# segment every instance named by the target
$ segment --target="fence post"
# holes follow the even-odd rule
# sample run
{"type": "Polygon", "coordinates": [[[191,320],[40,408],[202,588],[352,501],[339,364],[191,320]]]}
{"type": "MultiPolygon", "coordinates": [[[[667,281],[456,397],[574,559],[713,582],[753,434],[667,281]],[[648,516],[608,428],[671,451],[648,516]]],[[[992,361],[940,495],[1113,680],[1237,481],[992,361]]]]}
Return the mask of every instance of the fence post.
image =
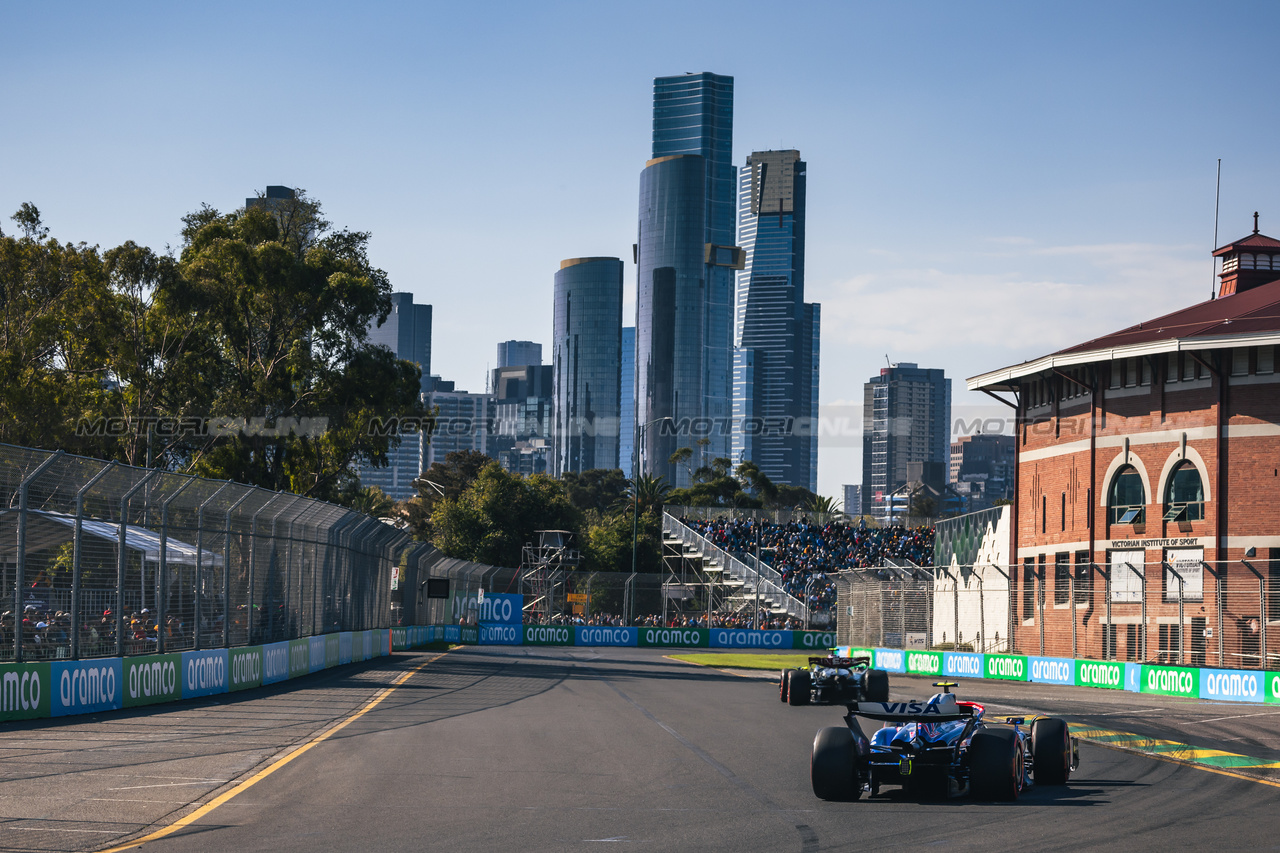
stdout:
{"type": "Polygon", "coordinates": [[[1096,567],[1104,578],[1105,583],[1104,588],[1105,611],[1110,639],[1107,646],[1105,659],[1109,661],[1114,660],[1117,643],[1117,635],[1116,628],[1112,621],[1111,606],[1112,597],[1111,590],[1111,570],[1109,566],[1105,571],[1100,567],[1096,567]]]}
{"type": "MultiPolygon", "coordinates": [[[[132,487],[126,491],[121,500],[121,512],[117,532],[118,537],[116,607],[115,619],[116,625],[116,657],[124,657],[124,590],[127,555],[128,506],[134,494],[161,472],[157,469],[149,471],[132,487]]],[[[144,557],[140,565],[140,576],[144,575],[144,557]]]]}
{"type": "Polygon", "coordinates": [[[1218,667],[1225,667],[1224,656],[1224,639],[1222,635],[1223,623],[1223,599],[1222,578],[1216,571],[1205,562],[1201,561],[1201,567],[1215,578],[1215,589],[1216,629],[1218,644],[1218,667]]]}
{"type": "Polygon", "coordinates": [[[80,634],[81,616],[80,595],[82,548],[83,507],[85,494],[100,480],[117,466],[118,462],[110,461],[106,465],[77,491],[75,502],[75,523],[73,545],[73,562],[71,608],[71,617],[73,628],[71,635],[71,658],[78,661],[80,657],[80,634]]]}
{"type": "MultiPolygon", "coordinates": [[[[953,642],[953,650],[959,651],[959,644],[960,640],[959,631],[959,578],[960,574],[958,570],[955,574],[951,576],[953,584],[953,629],[954,633],[953,642]]],[[[948,568],[948,574],[951,575],[950,569],[948,568]]]]}
{"type": "Polygon", "coordinates": [[[167,598],[167,531],[169,506],[184,490],[198,480],[194,477],[188,477],[187,481],[163,501],[161,509],[161,525],[157,572],[155,588],[156,608],[157,653],[164,654],[166,650],[165,634],[166,630],[167,598]]]}
{"type": "Polygon", "coordinates": [[[1068,577],[1069,595],[1069,603],[1068,612],[1070,613],[1072,625],[1072,658],[1078,658],[1077,649],[1078,638],[1077,635],[1077,620],[1075,596],[1075,570],[1072,566],[1068,577]]]}
{"type": "Polygon", "coordinates": [[[15,558],[15,584],[13,593],[14,607],[14,663],[23,663],[22,644],[23,633],[22,626],[24,607],[22,595],[25,587],[26,543],[26,527],[28,511],[28,495],[30,483],[43,474],[57,459],[63,455],[63,451],[55,451],[43,461],[19,483],[19,511],[17,533],[17,552],[15,558]]]}
{"type": "Polygon", "coordinates": [[[1039,654],[1044,657],[1045,651],[1045,630],[1044,619],[1045,597],[1045,576],[1047,569],[1046,564],[1040,563],[1036,576],[1036,594],[1038,610],[1037,619],[1039,631],[1039,654]]]}
{"type": "Polygon", "coordinates": [[[230,485],[230,481],[226,481],[201,503],[197,510],[197,531],[193,622],[194,638],[193,649],[202,650],[202,601],[204,589],[202,559],[204,551],[203,546],[204,525],[203,520],[203,515],[205,507],[224,490],[230,485]]]}
{"type": "Polygon", "coordinates": [[[230,625],[232,620],[231,601],[231,518],[236,509],[255,491],[252,487],[246,487],[244,493],[228,507],[225,514],[223,576],[223,627],[221,644],[223,648],[230,648],[230,625]]]}

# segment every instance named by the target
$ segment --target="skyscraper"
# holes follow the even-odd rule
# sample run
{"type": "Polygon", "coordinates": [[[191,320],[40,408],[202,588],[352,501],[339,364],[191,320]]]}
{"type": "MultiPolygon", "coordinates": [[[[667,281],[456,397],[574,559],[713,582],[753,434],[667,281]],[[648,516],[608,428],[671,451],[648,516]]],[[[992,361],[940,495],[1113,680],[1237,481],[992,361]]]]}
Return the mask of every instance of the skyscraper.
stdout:
{"type": "Polygon", "coordinates": [[[553,342],[555,475],[597,468],[617,469],[620,408],[620,392],[623,262],[616,258],[596,257],[564,260],[555,276],[553,342]]]}
{"type": "Polygon", "coordinates": [[[912,479],[911,470],[935,470],[941,483],[945,485],[950,449],[950,382],[941,369],[921,369],[915,363],[901,363],[881,370],[879,376],[873,377],[864,385],[863,438],[863,502],[873,516],[884,518],[891,514],[887,501],[889,494],[912,479]]]}
{"type": "Polygon", "coordinates": [[[542,365],[542,345],[537,342],[510,340],[502,342],[497,345],[497,368],[534,365],[542,365]]]}
{"type": "Polygon", "coordinates": [[[552,365],[533,364],[500,366],[492,371],[490,385],[493,398],[493,418],[487,453],[498,461],[508,471],[525,475],[548,473],[554,408],[554,382],[552,365]]]}
{"type": "MultiPolygon", "coordinates": [[[[415,304],[412,293],[398,292],[391,295],[392,311],[381,326],[371,325],[367,331],[370,343],[387,347],[399,358],[417,364],[422,372],[421,389],[426,390],[431,363],[432,306],[415,304]]],[[[389,450],[389,467],[379,468],[367,465],[361,466],[359,475],[362,486],[376,486],[394,500],[405,500],[417,494],[413,482],[424,469],[422,435],[418,433],[405,433],[400,435],[400,445],[389,450]]],[[[278,188],[268,187],[268,191],[278,188]]]]}
{"type": "Polygon", "coordinates": [[[632,478],[633,472],[635,441],[635,416],[636,412],[635,397],[635,326],[624,326],[622,330],[621,343],[619,451],[619,466],[627,478],[632,478]]]}
{"type": "Polygon", "coordinates": [[[773,482],[816,490],[816,424],[820,306],[804,302],[805,213],[806,165],[796,150],[753,152],[739,175],[738,206],[738,242],[745,254],[745,267],[738,273],[735,298],[733,411],[734,423],[731,458],[735,464],[752,460],[773,482]]]}
{"type": "Polygon", "coordinates": [[[729,455],[732,369],[732,271],[743,267],[743,254],[734,243],[734,198],[735,170],[731,158],[733,78],[705,73],[654,79],[652,155],[641,175],[638,242],[637,246],[636,399],[643,446],[638,448],[639,473],[659,474],[675,485],[688,485],[687,470],[667,461],[676,448],[689,447],[696,452],[695,467],[729,455]]]}

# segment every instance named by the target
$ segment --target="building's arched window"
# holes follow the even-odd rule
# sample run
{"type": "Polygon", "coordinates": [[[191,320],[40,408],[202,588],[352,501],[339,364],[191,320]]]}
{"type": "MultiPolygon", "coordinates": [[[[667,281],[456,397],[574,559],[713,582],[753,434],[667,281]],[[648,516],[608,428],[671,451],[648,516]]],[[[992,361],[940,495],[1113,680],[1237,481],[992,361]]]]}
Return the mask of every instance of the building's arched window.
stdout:
{"type": "Polygon", "coordinates": [[[1183,460],[1174,470],[1169,478],[1165,496],[1165,521],[1184,520],[1202,520],[1204,516],[1204,490],[1199,471],[1192,463],[1183,460]]]}
{"type": "Polygon", "coordinates": [[[1133,524],[1143,521],[1143,512],[1146,501],[1142,478],[1133,466],[1124,466],[1116,474],[1112,481],[1108,495],[1108,511],[1110,523],[1133,524]]]}

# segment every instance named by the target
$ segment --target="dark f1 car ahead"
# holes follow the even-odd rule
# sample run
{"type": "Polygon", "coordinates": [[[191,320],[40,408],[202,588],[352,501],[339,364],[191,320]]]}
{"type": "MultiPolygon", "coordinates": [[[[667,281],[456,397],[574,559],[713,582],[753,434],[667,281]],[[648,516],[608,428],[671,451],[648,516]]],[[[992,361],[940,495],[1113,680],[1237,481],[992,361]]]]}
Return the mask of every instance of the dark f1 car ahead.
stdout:
{"type": "Polygon", "coordinates": [[[861,702],[883,702],[889,699],[889,684],[887,671],[871,669],[871,658],[862,655],[846,658],[831,655],[823,657],[809,657],[809,669],[792,669],[783,671],[780,683],[780,700],[791,705],[826,704],[846,704],[861,702]]]}
{"type": "Polygon", "coordinates": [[[825,800],[857,800],[865,790],[874,796],[882,785],[901,785],[910,793],[921,796],[954,797],[969,794],[988,800],[1014,800],[1030,785],[1063,785],[1078,765],[1078,745],[1064,720],[1047,717],[1004,717],[1001,725],[987,724],[982,704],[958,701],[949,690],[953,683],[939,682],[944,691],[927,700],[850,703],[844,727],[824,727],[815,737],[811,758],[811,777],[814,794],[825,800]],[[856,718],[881,721],[886,725],[867,739],[856,718]]]}

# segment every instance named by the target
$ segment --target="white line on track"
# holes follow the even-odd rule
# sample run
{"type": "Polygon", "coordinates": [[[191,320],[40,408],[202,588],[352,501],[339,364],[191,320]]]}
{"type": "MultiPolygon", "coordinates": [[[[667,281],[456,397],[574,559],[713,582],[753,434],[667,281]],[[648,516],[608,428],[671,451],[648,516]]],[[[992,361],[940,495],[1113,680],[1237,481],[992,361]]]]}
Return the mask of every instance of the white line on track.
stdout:
{"type": "Polygon", "coordinates": [[[205,784],[225,784],[226,780],[196,780],[198,781],[180,782],[150,785],[127,786],[108,789],[110,790],[124,790],[143,789],[167,787],[187,786],[205,784]]]}
{"type": "Polygon", "coordinates": [[[1280,712],[1268,712],[1270,713],[1248,714],[1222,717],[1199,720],[1195,720],[1196,723],[1204,723],[1231,720],[1251,718],[1254,717],[1275,716],[1280,715],[1280,712]]]}

